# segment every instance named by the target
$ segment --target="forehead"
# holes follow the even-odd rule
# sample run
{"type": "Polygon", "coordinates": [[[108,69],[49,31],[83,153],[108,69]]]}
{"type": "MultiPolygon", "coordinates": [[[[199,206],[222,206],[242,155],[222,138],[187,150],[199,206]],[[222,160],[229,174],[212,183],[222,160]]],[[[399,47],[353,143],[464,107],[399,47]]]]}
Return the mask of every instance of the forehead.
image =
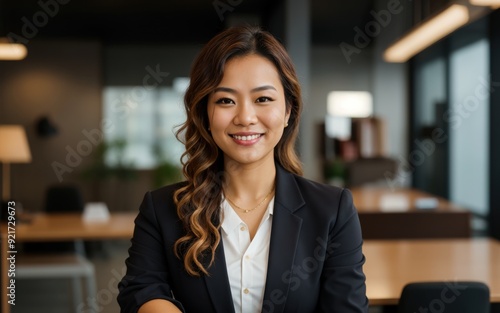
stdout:
{"type": "Polygon", "coordinates": [[[255,54],[249,54],[251,55],[238,56],[231,59],[226,62],[221,83],[229,80],[252,81],[268,80],[269,82],[274,81],[274,83],[280,83],[280,76],[278,70],[274,64],[274,63],[265,57],[255,54]]]}

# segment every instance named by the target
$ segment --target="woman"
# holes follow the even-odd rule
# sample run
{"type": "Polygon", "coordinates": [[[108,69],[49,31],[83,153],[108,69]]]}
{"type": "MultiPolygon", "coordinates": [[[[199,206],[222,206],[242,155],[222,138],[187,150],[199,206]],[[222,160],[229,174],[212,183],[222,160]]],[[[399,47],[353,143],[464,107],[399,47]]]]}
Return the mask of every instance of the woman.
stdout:
{"type": "Polygon", "coordinates": [[[178,132],[178,137],[185,136],[184,174],[188,181],[147,193],[140,208],[127,261],[127,273],[119,285],[120,291],[118,299],[122,312],[154,313],[159,312],[367,312],[368,303],[365,293],[365,279],[362,269],[364,260],[359,220],[349,191],[309,181],[301,177],[301,165],[294,150],[302,104],[299,84],[291,60],[282,46],[268,33],[252,27],[230,28],[216,36],[204,47],[194,63],[191,74],[191,83],[185,95],[186,121],[178,132]]]}

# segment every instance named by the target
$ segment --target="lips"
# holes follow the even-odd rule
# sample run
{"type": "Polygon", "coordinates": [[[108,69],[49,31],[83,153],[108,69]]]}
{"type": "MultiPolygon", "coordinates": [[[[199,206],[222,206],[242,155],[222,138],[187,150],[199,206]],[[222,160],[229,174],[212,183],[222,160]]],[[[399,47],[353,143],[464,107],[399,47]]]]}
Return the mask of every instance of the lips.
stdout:
{"type": "Polygon", "coordinates": [[[255,134],[251,135],[230,135],[232,138],[243,141],[249,141],[254,140],[262,136],[264,134],[255,134]]]}
{"type": "Polygon", "coordinates": [[[264,135],[264,133],[259,133],[251,132],[253,133],[247,132],[248,133],[239,132],[241,133],[229,134],[229,135],[232,139],[233,137],[234,142],[240,145],[249,146],[254,144],[258,142],[264,135]]]}

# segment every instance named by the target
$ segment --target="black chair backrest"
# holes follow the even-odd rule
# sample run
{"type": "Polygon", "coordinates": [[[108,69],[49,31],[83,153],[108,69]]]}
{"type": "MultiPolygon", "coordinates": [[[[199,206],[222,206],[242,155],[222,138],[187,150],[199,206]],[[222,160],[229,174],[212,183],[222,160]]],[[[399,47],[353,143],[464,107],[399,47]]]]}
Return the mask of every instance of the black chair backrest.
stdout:
{"type": "Polygon", "coordinates": [[[488,286],[482,282],[460,281],[449,282],[419,282],[407,284],[403,289],[398,306],[398,313],[428,312],[459,313],[490,313],[490,295],[488,286]]]}
{"type": "MultiPolygon", "coordinates": [[[[46,213],[82,212],[84,209],[84,201],[80,190],[77,186],[71,185],[53,185],[48,187],[46,191],[44,209],[46,213]]],[[[83,246],[82,242],[72,241],[63,241],[59,242],[47,242],[49,243],[42,242],[24,243],[24,251],[28,253],[43,253],[82,252],[79,250],[83,250],[83,246]]]]}
{"type": "Polygon", "coordinates": [[[78,212],[83,212],[84,207],[84,203],[82,195],[78,187],[70,185],[55,185],[48,188],[46,193],[45,206],[45,210],[47,213],[78,212]]]}

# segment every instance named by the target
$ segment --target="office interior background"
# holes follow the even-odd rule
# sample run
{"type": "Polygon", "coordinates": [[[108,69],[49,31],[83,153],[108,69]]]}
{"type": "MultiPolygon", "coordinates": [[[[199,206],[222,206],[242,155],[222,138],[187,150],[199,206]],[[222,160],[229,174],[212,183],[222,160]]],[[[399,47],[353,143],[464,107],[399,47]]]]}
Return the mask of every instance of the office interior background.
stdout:
{"type": "MultiPolygon", "coordinates": [[[[296,66],[303,90],[304,109],[297,149],[303,162],[306,177],[328,183],[327,166],[339,158],[338,148],[341,143],[325,134],[325,119],[328,115],[328,94],[333,91],[365,91],[371,94],[373,106],[371,115],[382,121],[382,152],[376,156],[392,160],[391,167],[383,172],[374,184],[388,188],[412,187],[447,199],[473,212],[473,234],[500,239],[500,129],[495,123],[500,119],[500,13],[495,7],[485,6],[470,16],[468,22],[404,62],[388,62],[384,57],[387,48],[403,36],[456,2],[440,0],[357,0],[353,1],[297,0],[230,0],[146,1],[16,0],[0,0],[0,36],[25,44],[27,56],[19,61],[0,60],[0,124],[21,124],[26,132],[31,155],[30,163],[10,164],[10,195],[28,212],[42,212],[47,188],[55,184],[71,184],[79,187],[86,202],[104,202],[111,212],[136,212],[145,192],[181,178],[177,170],[183,146],[175,139],[173,129],[184,119],[182,97],[189,80],[191,63],[205,42],[224,28],[242,23],[261,26],[276,36],[286,47],[296,66]]],[[[101,312],[116,312],[116,304],[110,302],[101,312]]],[[[119,261],[111,266],[121,269],[119,261]]]]}

